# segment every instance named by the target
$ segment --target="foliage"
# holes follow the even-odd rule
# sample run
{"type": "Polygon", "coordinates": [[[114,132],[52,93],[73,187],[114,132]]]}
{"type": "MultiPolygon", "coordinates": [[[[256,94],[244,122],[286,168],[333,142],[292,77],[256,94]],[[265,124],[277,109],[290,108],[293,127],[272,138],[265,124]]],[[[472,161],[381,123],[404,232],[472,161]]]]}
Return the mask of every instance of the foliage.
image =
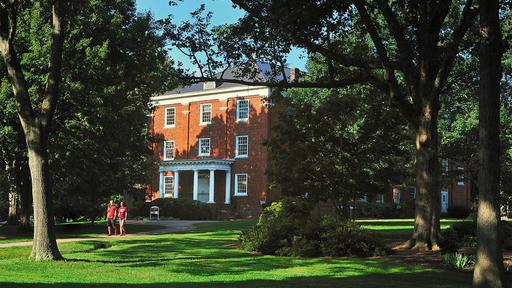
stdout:
{"type": "Polygon", "coordinates": [[[150,202],[135,202],[133,207],[128,207],[129,211],[129,217],[149,217],[150,206],[158,206],[159,208],[160,217],[171,217],[183,220],[211,220],[214,218],[214,214],[210,205],[202,202],[189,199],[181,198],[176,199],[172,198],[160,198],[150,202]]]}
{"type": "Polygon", "coordinates": [[[310,217],[311,205],[305,201],[297,199],[289,199],[272,203],[270,207],[265,208],[257,224],[249,230],[243,232],[240,236],[241,246],[246,250],[259,252],[263,254],[287,256],[309,257],[328,256],[372,256],[384,254],[385,251],[380,243],[354,222],[337,220],[328,217],[322,218],[310,217]]]}
{"type": "MultiPolygon", "coordinates": [[[[61,94],[50,134],[50,167],[52,171],[56,216],[74,218],[84,215],[94,218],[103,213],[101,205],[108,200],[109,195],[128,192],[143,193],[143,186],[147,181],[149,151],[146,140],[147,104],[150,96],[172,85],[171,64],[165,49],[165,41],[159,31],[159,27],[149,14],[137,14],[134,1],[111,0],[107,1],[73,1],[67,15],[73,21],[67,21],[62,69],[61,94]]],[[[20,16],[18,28],[17,37],[20,56],[30,91],[40,91],[45,84],[44,70],[47,65],[50,33],[40,33],[49,29],[47,21],[49,11],[43,1],[32,1],[29,9],[24,10],[20,16]]],[[[4,76],[4,69],[0,67],[0,151],[6,151],[11,159],[18,151],[16,143],[17,119],[11,88],[4,76]]]]}
{"type": "Polygon", "coordinates": [[[473,257],[461,253],[455,252],[451,252],[453,253],[448,253],[442,254],[443,261],[448,265],[451,267],[459,269],[464,269],[474,264],[475,261],[473,257]]]}
{"type": "MultiPolygon", "coordinates": [[[[276,135],[268,144],[270,151],[269,173],[272,187],[278,187],[285,195],[303,197],[315,203],[325,201],[333,204],[340,216],[349,218],[349,203],[366,195],[370,198],[389,192],[391,183],[402,183],[406,177],[405,169],[410,168],[412,158],[407,143],[408,139],[407,128],[404,122],[395,115],[399,113],[389,106],[384,94],[368,85],[359,85],[354,87],[339,89],[289,89],[284,99],[283,108],[276,135]]],[[[309,78],[322,76],[327,65],[322,57],[315,56],[308,62],[309,78]]]]}
{"type": "MultiPolygon", "coordinates": [[[[462,221],[464,222],[459,222],[452,225],[447,229],[442,232],[442,236],[443,240],[440,244],[443,249],[449,251],[455,251],[462,247],[476,247],[476,224],[471,221],[462,221]]],[[[509,221],[501,221],[500,225],[501,233],[502,244],[502,248],[510,250],[512,249],[512,241],[509,239],[512,239],[512,223],[509,221]]]]}

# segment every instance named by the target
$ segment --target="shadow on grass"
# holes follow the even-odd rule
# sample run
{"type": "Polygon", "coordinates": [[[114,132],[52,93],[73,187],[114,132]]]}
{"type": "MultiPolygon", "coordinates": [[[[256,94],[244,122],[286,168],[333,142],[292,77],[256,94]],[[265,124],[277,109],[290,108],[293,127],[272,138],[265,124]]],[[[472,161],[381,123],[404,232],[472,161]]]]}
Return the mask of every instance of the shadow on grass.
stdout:
{"type": "MultiPolygon", "coordinates": [[[[18,283],[0,282],[1,287],[35,287],[53,287],[57,286],[62,287],[291,287],[352,287],[356,288],[361,287],[413,287],[417,288],[436,287],[450,288],[461,287],[470,287],[471,283],[471,273],[451,273],[431,271],[431,272],[400,273],[398,274],[373,274],[358,276],[351,276],[342,278],[326,277],[293,277],[283,280],[261,280],[231,281],[227,282],[221,281],[212,281],[196,283],[192,282],[149,283],[138,283],[134,284],[118,283],[72,283],[68,282],[64,283],[45,284],[37,283],[18,283]]],[[[511,280],[510,275],[507,279],[511,280]]]]}

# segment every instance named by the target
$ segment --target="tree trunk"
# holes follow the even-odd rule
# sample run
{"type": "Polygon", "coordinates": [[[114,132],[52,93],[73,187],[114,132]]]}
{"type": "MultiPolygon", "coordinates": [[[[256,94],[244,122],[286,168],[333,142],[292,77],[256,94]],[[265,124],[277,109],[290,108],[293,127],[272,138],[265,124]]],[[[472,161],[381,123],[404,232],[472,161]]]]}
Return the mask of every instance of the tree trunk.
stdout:
{"type": "Polygon", "coordinates": [[[34,236],[31,257],[36,260],[58,260],[63,258],[59,251],[57,246],[54,225],[53,205],[51,191],[50,173],[48,163],[48,157],[46,144],[48,136],[41,132],[41,128],[34,128],[31,132],[26,135],[27,140],[29,164],[32,182],[32,194],[34,202],[34,236]],[[42,141],[39,137],[43,138],[42,141]]]}
{"type": "Polygon", "coordinates": [[[437,128],[437,108],[434,101],[425,101],[422,108],[422,112],[418,128],[416,131],[416,176],[417,190],[415,204],[415,229],[409,246],[414,249],[423,250],[427,250],[431,248],[437,249],[437,243],[439,235],[439,210],[438,212],[439,201],[438,197],[439,191],[438,135],[437,128]]]}
{"type": "Polygon", "coordinates": [[[499,5],[497,0],[480,1],[480,32],[481,36],[480,53],[480,97],[479,101],[480,115],[479,132],[480,148],[479,159],[480,163],[479,172],[479,190],[477,224],[477,259],[473,275],[473,287],[489,287],[493,288],[504,287],[504,276],[503,255],[500,236],[500,220],[499,189],[500,167],[499,155],[500,93],[502,46],[499,24],[499,5]]]}

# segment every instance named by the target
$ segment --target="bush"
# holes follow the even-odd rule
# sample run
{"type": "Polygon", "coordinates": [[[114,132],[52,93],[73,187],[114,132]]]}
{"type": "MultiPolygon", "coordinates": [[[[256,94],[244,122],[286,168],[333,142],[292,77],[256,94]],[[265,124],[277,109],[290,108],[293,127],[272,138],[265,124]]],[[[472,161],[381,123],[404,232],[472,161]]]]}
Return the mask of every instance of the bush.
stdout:
{"type": "Polygon", "coordinates": [[[463,219],[468,218],[471,212],[472,211],[468,208],[464,207],[454,206],[455,207],[450,207],[449,206],[447,215],[452,218],[463,219]]]}
{"type": "Polygon", "coordinates": [[[211,208],[208,204],[198,201],[181,198],[176,199],[172,198],[162,198],[149,202],[140,202],[132,207],[128,207],[130,217],[148,217],[150,208],[152,206],[158,206],[160,209],[160,217],[169,217],[178,218],[184,220],[212,220],[214,217],[211,208]]]}
{"type": "Polygon", "coordinates": [[[249,230],[241,233],[240,238],[242,248],[248,250],[270,255],[309,257],[326,256],[367,256],[380,255],[386,253],[380,243],[354,222],[339,221],[329,217],[319,218],[312,218],[310,213],[312,206],[303,200],[286,199],[272,204],[263,211],[257,224],[249,230]]]}
{"type": "Polygon", "coordinates": [[[469,267],[469,266],[474,264],[474,260],[473,257],[460,253],[456,252],[454,253],[446,253],[442,255],[443,261],[451,267],[459,269],[463,269],[469,267]]]}
{"type": "MultiPolygon", "coordinates": [[[[476,225],[471,221],[466,221],[460,222],[454,224],[449,228],[441,232],[442,238],[441,247],[446,250],[451,251],[455,251],[462,247],[476,247],[476,225]]],[[[512,223],[505,221],[501,221],[501,229],[503,244],[503,248],[508,250],[512,249],[512,223]]]]}

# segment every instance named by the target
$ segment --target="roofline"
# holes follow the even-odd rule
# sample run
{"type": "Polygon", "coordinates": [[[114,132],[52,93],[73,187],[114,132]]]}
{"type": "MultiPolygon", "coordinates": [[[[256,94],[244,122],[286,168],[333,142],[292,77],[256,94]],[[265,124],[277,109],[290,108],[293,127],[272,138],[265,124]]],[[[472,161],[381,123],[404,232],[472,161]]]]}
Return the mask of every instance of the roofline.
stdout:
{"type": "Polygon", "coordinates": [[[155,96],[150,97],[150,101],[154,101],[172,99],[189,98],[187,97],[201,96],[219,94],[236,92],[243,91],[257,90],[266,88],[270,89],[270,87],[264,86],[239,86],[241,87],[236,87],[220,89],[213,89],[205,90],[194,92],[179,93],[171,94],[166,94],[155,96]]]}

